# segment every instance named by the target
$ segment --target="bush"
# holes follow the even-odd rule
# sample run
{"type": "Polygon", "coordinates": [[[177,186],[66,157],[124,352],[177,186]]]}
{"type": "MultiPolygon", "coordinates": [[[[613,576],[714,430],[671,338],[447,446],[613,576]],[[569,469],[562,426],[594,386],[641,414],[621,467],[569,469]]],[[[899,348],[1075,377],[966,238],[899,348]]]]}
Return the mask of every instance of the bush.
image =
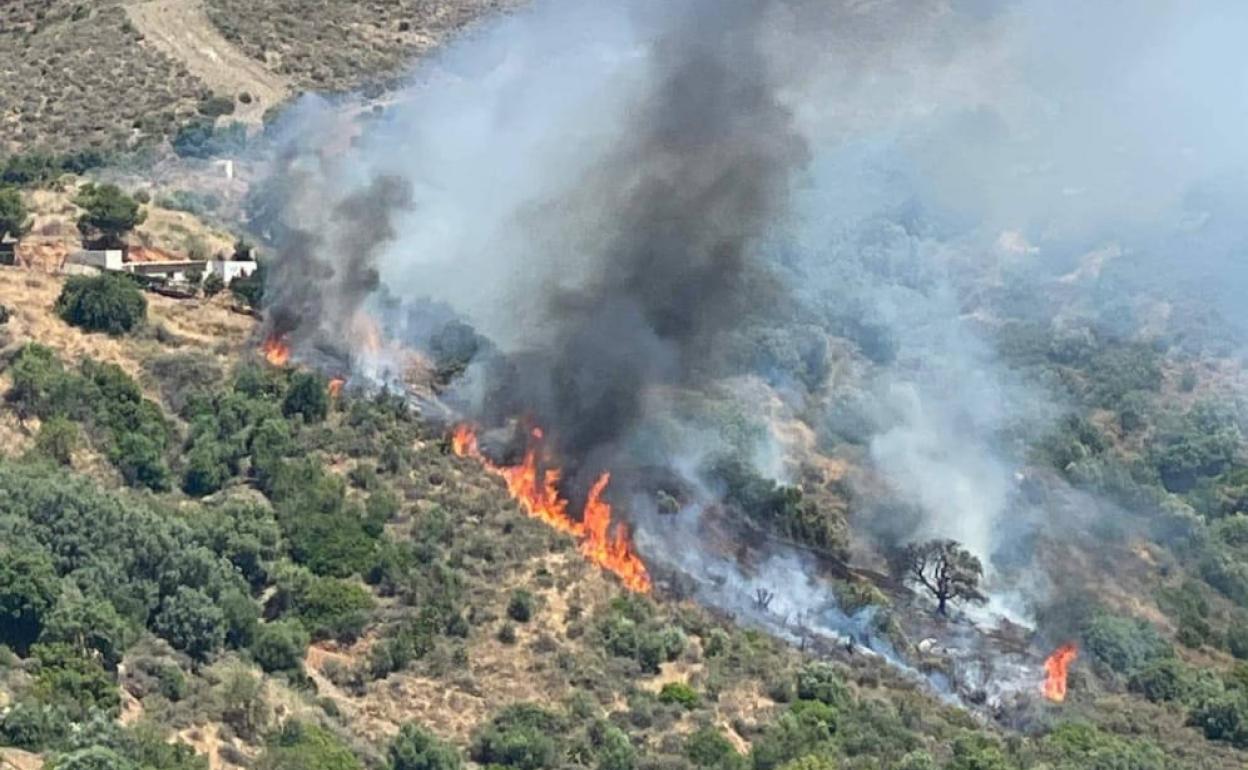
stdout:
{"type": "Polygon", "coordinates": [[[12,647],[20,654],[26,654],[28,647],[38,639],[59,592],[59,582],[53,565],[46,551],[13,545],[0,550],[0,643],[12,647]]]}
{"type": "Polygon", "coordinates": [[[507,609],[508,616],[513,620],[520,623],[526,623],[532,618],[535,611],[536,603],[535,597],[528,590],[518,589],[512,593],[507,609]]]}
{"type": "Polygon", "coordinates": [[[664,703],[680,705],[687,709],[693,709],[698,705],[699,697],[695,690],[687,684],[682,682],[670,682],[663,685],[659,694],[659,700],[664,703]]]}
{"type": "Polygon", "coordinates": [[[704,727],[689,735],[685,742],[684,749],[685,755],[695,766],[715,770],[744,770],[746,763],[744,757],[737,753],[732,743],[713,727],[704,727]]]}
{"type": "Polygon", "coordinates": [[[154,630],[178,649],[199,660],[205,659],[208,654],[221,648],[224,644],[227,630],[223,611],[201,590],[181,585],[172,596],[166,598],[153,622],[154,630]]]}
{"type": "Polygon", "coordinates": [[[101,746],[94,746],[58,756],[48,765],[48,770],[139,770],[135,764],[117,753],[112,749],[101,746]]]}
{"type": "Polygon", "coordinates": [[[836,667],[825,662],[811,662],[802,667],[797,676],[797,696],[805,700],[816,700],[832,706],[843,706],[850,701],[850,693],[836,667]]]}
{"type": "Polygon", "coordinates": [[[324,420],[328,413],[329,406],[328,383],[324,377],[311,373],[295,373],[291,380],[291,385],[282,404],[282,413],[286,416],[302,415],[306,422],[318,422],[324,420]]]}
{"type": "Polygon", "coordinates": [[[1191,691],[1193,686],[1192,675],[1185,665],[1175,659],[1161,659],[1153,662],[1136,671],[1129,680],[1129,689],[1142,695],[1151,702],[1179,701],[1185,698],[1191,691]]]}
{"type": "Polygon", "coordinates": [[[251,652],[257,663],[267,672],[300,670],[305,652],[310,640],[308,632],[298,622],[290,620],[279,620],[259,626],[251,646],[251,652]]]}
{"type": "Polygon", "coordinates": [[[439,740],[424,728],[414,724],[410,723],[404,725],[389,747],[387,770],[459,770],[462,764],[458,751],[453,747],[439,740]]]}
{"type": "Polygon", "coordinates": [[[1233,690],[1208,697],[1201,701],[1189,714],[1189,724],[1199,728],[1208,739],[1228,742],[1238,747],[1248,747],[1248,694],[1233,690]]]}
{"type": "Polygon", "coordinates": [[[67,279],[55,306],[56,312],[65,322],[92,332],[104,332],[114,336],[132,331],[146,320],[147,303],[140,289],[127,277],[111,273],[107,273],[92,277],[74,276],[67,279]]]}
{"type": "Polygon", "coordinates": [[[100,662],[89,656],[86,652],[67,644],[37,644],[31,648],[32,657],[37,661],[38,670],[33,691],[39,701],[61,708],[72,721],[82,721],[99,712],[115,717],[120,705],[120,695],[113,678],[105,671],[100,662]]]}
{"type": "Polygon", "coordinates": [[[315,639],[335,638],[341,641],[352,641],[364,630],[374,605],[373,597],[359,585],[345,580],[308,576],[297,581],[297,585],[287,589],[291,594],[289,601],[291,611],[315,639]]]}
{"type": "Polygon", "coordinates": [[[225,287],[224,279],[219,274],[214,272],[209,274],[204,280],[202,286],[203,293],[207,297],[213,297],[223,291],[225,287]]]}
{"type": "Polygon", "coordinates": [[[1116,673],[1130,674],[1159,659],[1173,657],[1173,649],[1148,622],[1141,620],[1101,614],[1091,620],[1083,629],[1084,647],[1099,661],[1116,673]]]}
{"type": "Polygon", "coordinates": [[[30,223],[28,213],[20,192],[12,188],[0,187],[0,240],[7,234],[15,238],[19,238],[27,232],[30,223]]]}
{"type": "Polygon", "coordinates": [[[39,455],[49,459],[61,465],[67,466],[71,464],[72,456],[78,445],[79,437],[79,431],[77,425],[64,417],[56,416],[43,422],[35,439],[35,452],[39,455]]]}
{"type": "Polygon", "coordinates": [[[538,706],[530,704],[516,704],[506,708],[489,723],[475,738],[472,745],[472,757],[477,763],[499,765],[526,770],[535,770],[554,766],[559,753],[555,736],[562,735],[568,727],[560,717],[538,706]]]}
{"type": "Polygon", "coordinates": [[[363,765],[347,746],[324,728],[291,720],[283,727],[280,732],[269,741],[256,763],[257,770],[363,770],[363,765]]]}

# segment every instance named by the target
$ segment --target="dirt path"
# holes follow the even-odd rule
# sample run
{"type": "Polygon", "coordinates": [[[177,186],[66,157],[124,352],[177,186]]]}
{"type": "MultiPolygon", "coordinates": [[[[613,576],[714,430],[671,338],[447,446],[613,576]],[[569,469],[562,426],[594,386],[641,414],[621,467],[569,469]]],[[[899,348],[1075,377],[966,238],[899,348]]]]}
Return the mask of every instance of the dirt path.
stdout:
{"type": "Polygon", "coordinates": [[[263,64],[248,57],[225,39],[212,24],[198,0],[154,0],[125,6],[131,21],[153,47],[181,63],[218,95],[236,98],[243,92],[250,94],[252,98],[250,105],[237,102],[233,119],[258,124],[266,110],[284,100],[292,91],[285,78],[268,70],[263,64]]]}

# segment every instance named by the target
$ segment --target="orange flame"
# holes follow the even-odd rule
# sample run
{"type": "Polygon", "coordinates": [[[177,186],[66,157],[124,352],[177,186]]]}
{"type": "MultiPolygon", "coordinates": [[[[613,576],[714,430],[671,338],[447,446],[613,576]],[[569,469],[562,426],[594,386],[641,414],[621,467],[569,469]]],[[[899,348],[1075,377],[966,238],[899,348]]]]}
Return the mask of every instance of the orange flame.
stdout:
{"type": "Polygon", "coordinates": [[[264,341],[261,347],[261,350],[268,363],[274,366],[283,367],[287,365],[290,359],[291,350],[288,343],[283,335],[273,334],[264,341]]]}
{"type": "Polygon", "coordinates": [[[331,398],[338,398],[341,394],[343,388],[345,384],[345,379],[340,377],[335,377],[329,380],[327,391],[331,398]]]}
{"type": "Polygon", "coordinates": [[[514,466],[497,466],[481,453],[475,430],[469,425],[458,425],[451,434],[451,447],[456,455],[477,459],[506,482],[509,492],[529,516],[540,520],[555,529],[579,540],[581,553],[591,562],[617,575],[628,590],[647,594],[651,589],[651,583],[646,567],[634,550],[627,526],[621,522],[611,527],[612,509],[602,498],[610,479],[610,473],[603,473],[593,485],[587,498],[581,522],[573,519],[568,512],[569,502],[560,496],[558,484],[562,474],[558,468],[545,467],[538,457],[543,436],[542,431],[535,427],[521,464],[514,466]]]}
{"type": "Polygon", "coordinates": [[[1052,702],[1063,702],[1067,693],[1067,678],[1069,666],[1078,658],[1078,650],[1075,644],[1068,643],[1061,646],[1050,655],[1044,662],[1046,677],[1042,687],[1043,696],[1052,702]]]}

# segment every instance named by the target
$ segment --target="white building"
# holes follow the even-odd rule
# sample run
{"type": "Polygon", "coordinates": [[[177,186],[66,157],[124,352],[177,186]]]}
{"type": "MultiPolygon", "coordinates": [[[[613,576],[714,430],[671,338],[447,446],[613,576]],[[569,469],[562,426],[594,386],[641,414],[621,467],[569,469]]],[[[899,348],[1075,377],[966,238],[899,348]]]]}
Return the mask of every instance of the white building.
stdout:
{"type": "Polygon", "coordinates": [[[214,274],[221,276],[224,285],[229,286],[234,280],[252,275],[256,270],[258,266],[256,262],[252,260],[215,259],[208,262],[208,266],[205,275],[214,274]]]}

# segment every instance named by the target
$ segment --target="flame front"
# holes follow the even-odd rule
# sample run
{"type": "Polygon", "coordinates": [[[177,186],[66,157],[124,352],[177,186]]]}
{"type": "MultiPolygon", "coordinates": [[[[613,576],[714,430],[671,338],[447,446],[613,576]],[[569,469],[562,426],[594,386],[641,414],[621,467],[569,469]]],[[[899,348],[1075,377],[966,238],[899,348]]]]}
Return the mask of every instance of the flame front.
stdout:
{"type": "Polygon", "coordinates": [[[543,435],[540,429],[534,429],[522,462],[515,466],[498,466],[481,453],[476,433],[470,425],[459,425],[451,434],[451,448],[457,456],[475,458],[504,480],[511,495],[529,515],[578,540],[581,552],[589,561],[617,575],[628,590],[647,594],[651,589],[651,582],[644,564],[634,550],[627,526],[621,522],[611,527],[612,508],[602,497],[610,480],[610,473],[603,473],[593,485],[587,498],[581,522],[573,519],[568,511],[568,501],[560,496],[558,484],[562,474],[558,468],[546,467],[538,455],[543,435]]]}
{"type": "Polygon", "coordinates": [[[343,388],[345,384],[345,379],[341,377],[335,377],[329,380],[327,388],[328,393],[331,398],[336,398],[340,397],[343,388]]]}
{"type": "Polygon", "coordinates": [[[290,359],[291,350],[288,343],[283,335],[273,334],[266,339],[261,346],[261,350],[268,363],[274,366],[281,367],[286,366],[290,359]]]}
{"type": "Polygon", "coordinates": [[[1067,679],[1069,666],[1077,659],[1078,650],[1075,644],[1068,643],[1061,646],[1050,655],[1044,662],[1046,677],[1042,687],[1043,696],[1053,702],[1063,702],[1067,692],[1067,679]]]}

